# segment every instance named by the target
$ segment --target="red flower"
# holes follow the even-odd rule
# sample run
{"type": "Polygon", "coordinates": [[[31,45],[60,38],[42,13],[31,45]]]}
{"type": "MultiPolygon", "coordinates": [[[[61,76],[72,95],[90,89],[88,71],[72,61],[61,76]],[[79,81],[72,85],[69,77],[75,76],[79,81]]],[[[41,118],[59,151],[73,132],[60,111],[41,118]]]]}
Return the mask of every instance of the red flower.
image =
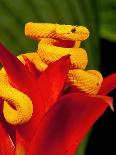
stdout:
{"type": "Polygon", "coordinates": [[[4,154],[11,155],[18,154],[25,155],[23,154],[30,155],[73,155],[83,137],[92,126],[95,122],[104,112],[109,105],[113,110],[112,102],[112,98],[104,95],[108,94],[112,89],[116,88],[116,73],[104,79],[100,90],[98,95],[89,95],[85,93],[79,92],[72,92],[62,95],[61,96],[62,91],[65,81],[66,75],[69,69],[70,63],[70,56],[66,56],[55,62],[50,65],[42,74],[38,76],[38,71],[34,67],[32,63],[25,57],[26,64],[25,65],[13,55],[0,43],[0,61],[4,67],[6,71],[10,85],[11,85],[25,94],[30,98],[33,104],[34,111],[32,117],[28,122],[21,125],[13,126],[6,123],[4,119],[2,113],[2,109],[3,101],[1,98],[0,104],[1,114],[0,121],[0,155],[6,155],[4,154]],[[14,134],[16,130],[16,138],[14,134]]]}

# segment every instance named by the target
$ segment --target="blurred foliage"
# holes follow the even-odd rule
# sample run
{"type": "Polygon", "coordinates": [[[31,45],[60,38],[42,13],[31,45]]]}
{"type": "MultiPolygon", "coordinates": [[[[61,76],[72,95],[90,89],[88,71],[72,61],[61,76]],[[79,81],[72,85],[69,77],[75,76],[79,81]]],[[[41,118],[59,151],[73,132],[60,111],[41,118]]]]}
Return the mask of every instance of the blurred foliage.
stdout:
{"type": "MultiPolygon", "coordinates": [[[[89,68],[94,69],[98,69],[99,67],[100,60],[99,37],[100,37],[116,41],[116,1],[114,0],[58,0],[0,0],[0,41],[2,41],[6,46],[8,48],[17,55],[21,53],[24,53],[28,51],[35,51],[37,48],[37,42],[34,41],[29,39],[24,36],[24,29],[25,23],[32,21],[35,22],[47,22],[64,24],[81,25],[88,27],[90,31],[90,38],[81,45],[81,47],[84,47],[87,51],[89,59],[88,69],[89,68]]],[[[84,155],[85,149],[88,138],[87,136],[82,143],[79,149],[78,155],[84,155]]]]}
{"type": "Polygon", "coordinates": [[[30,21],[37,22],[47,22],[64,24],[83,25],[88,27],[90,31],[91,34],[89,39],[87,40],[83,46],[85,47],[88,53],[89,57],[89,63],[88,67],[91,68],[98,68],[99,60],[99,44],[98,35],[96,15],[96,7],[95,2],[90,3],[93,0],[39,0],[16,0],[18,1],[12,0],[0,0],[0,39],[10,50],[14,52],[18,55],[20,53],[30,51],[37,49],[37,43],[33,41],[30,40],[24,36],[24,27],[25,23],[30,21]]]}
{"type": "Polygon", "coordinates": [[[101,37],[111,41],[115,41],[116,43],[116,0],[100,0],[96,1],[98,2],[98,14],[100,26],[100,35],[101,37]]]}

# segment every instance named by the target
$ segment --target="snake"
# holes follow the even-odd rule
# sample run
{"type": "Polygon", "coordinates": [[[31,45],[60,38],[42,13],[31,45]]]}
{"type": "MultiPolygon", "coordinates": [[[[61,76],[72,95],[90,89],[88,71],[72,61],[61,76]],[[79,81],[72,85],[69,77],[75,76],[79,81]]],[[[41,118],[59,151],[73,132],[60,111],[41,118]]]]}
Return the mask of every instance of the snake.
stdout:
{"type": "Polygon", "coordinates": [[[85,40],[89,37],[89,31],[86,27],[82,26],[64,25],[48,23],[36,23],[30,22],[25,25],[25,35],[30,38],[39,41],[38,48],[37,52],[42,62],[48,65],[51,63],[68,54],[70,54],[71,63],[69,73],[68,71],[67,78],[67,84],[72,87],[76,88],[77,90],[82,91],[89,94],[93,94],[94,95],[98,93],[101,86],[101,84],[103,80],[103,78],[100,72],[96,70],[85,70],[86,67],[88,63],[88,56],[86,50],[80,47],[81,42],[85,40]]]}
{"type": "MultiPolygon", "coordinates": [[[[44,23],[34,23],[30,22],[25,25],[25,35],[30,38],[38,41],[39,42],[37,52],[34,52],[23,54],[24,55],[34,64],[38,71],[42,73],[42,72],[46,70],[49,65],[64,56],[69,54],[70,56],[71,61],[70,68],[67,74],[66,80],[66,84],[70,87],[73,87],[80,91],[90,94],[94,95],[98,93],[103,79],[101,74],[99,71],[95,70],[86,70],[86,67],[88,62],[88,58],[86,50],[82,48],[80,48],[81,41],[82,41],[86,40],[89,36],[89,31],[86,27],[82,26],[62,25],[58,24],[44,23]]],[[[3,113],[5,118],[7,122],[14,125],[21,124],[22,124],[29,121],[32,116],[33,111],[33,107],[31,99],[25,94],[14,88],[9,84],[8,77],[3,67],[0,71],[0,99],[1,97],[4,101],[3,108],[3,113]]],[[[19,54],[18,58],[25,66],[25,62],[26,63],[23,56],[19,54]]]]}

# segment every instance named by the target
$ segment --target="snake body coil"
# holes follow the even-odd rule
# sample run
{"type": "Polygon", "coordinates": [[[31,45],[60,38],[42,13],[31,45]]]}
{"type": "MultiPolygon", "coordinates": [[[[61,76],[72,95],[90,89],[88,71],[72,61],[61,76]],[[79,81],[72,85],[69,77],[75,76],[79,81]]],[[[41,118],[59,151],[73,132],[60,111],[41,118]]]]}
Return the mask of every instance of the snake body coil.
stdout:
{"type": "Polygon", "coordinates": [[[8,123],[15,125],[16,124],[21,124],[27,122],[31,118],[33,111],[33,107],[31,99],[26,95],[23,93],[12,87],[9,83],[5,72],[3,68],[0,72],[0,99],[1,97],[4,101],[3,108],[3,112],[4,116],[8,123]]]}

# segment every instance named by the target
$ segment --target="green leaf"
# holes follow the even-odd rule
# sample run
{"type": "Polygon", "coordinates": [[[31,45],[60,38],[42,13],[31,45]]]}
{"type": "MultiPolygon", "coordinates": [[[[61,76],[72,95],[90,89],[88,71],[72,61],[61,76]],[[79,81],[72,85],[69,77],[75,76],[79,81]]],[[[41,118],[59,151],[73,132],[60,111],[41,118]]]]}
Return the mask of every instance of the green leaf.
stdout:
{"type": "Polygon", "coordinates": [[[77,151],[76,155],[85,155],[87,146],[91,132],[90,130],[87,135],[85,137],[80,144],[80,145],[77,151]]]}
{"type": "Polygon", "coordinates": [[[112,41],[116,42],[116,0],[98,0],[98,10],[99,18],[100,34],[101,38],[102,38],[112,41]]]}

